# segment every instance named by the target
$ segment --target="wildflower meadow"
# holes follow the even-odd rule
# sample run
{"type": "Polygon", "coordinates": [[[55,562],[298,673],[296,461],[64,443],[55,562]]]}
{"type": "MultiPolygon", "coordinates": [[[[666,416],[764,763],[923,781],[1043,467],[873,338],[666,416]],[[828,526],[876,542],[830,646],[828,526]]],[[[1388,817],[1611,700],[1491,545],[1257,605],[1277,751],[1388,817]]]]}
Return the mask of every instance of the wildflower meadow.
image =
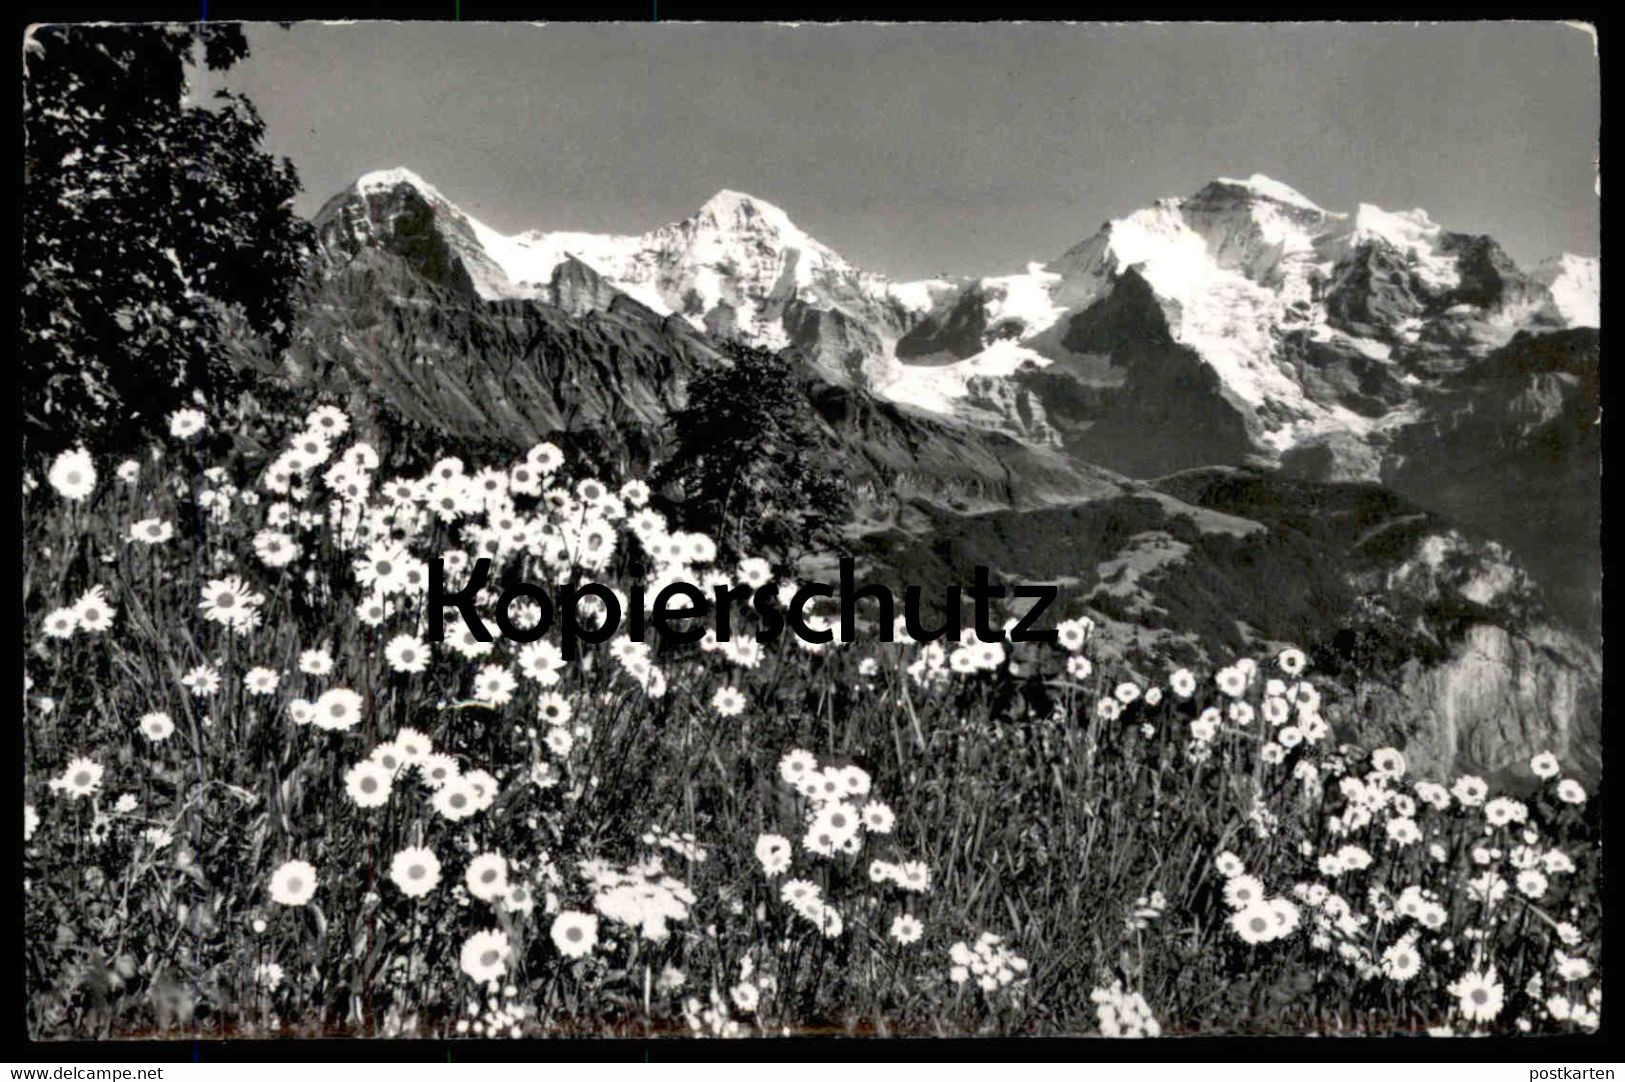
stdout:
{"type": "MultiPolygon", "coordinates": [[[[796,589],[795,570],[757,556],[725,561],[718,544],[662,513],[643,479],[609,476],[564,436],[517,456],[425,460],[329,403],[294,415],[225,420],[188,407],[168,417],[166,437],[130,459],[65,450],[24,481],[24,912],[28,1029],[37,1038],[373,1036],[438,1038],[578,1036],[1544,1034],[1596,1031],[1601,1016],[1599,810],[1594,794],[1545,754],[1530,763],[1538,788],[1503,794],[1475,776],[1418,777],[1398,749],[1345,744],[1321,710],[1335,692],[1291,646],[1206,671],[1132,669],[1097,653],[1087,614],[1062,620],[1056,644],[983,643],[972,633],[929,642],[756,640],[749,612],[690,647],[618,636],[567,661],[554,631],[532,642],[480,641],[452,610],[440,643],[427,636],[429,561],[462,583],[474,559],[492,560],[487,607],[504,581],[607,583],[625,600],[636,569],[650,599],[664,581],[796,589]]],[[[524,599],[508,609],[514,624],[533,628],[546,614],[524,599]]]]}

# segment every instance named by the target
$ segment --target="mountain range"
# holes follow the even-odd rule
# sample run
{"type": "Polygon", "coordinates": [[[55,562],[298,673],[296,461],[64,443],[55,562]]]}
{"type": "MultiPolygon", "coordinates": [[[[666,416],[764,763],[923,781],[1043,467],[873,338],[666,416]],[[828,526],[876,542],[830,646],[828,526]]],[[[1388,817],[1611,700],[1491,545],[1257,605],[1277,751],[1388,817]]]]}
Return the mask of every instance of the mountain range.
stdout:
{"type": "Polygon", "coordinates": [[[1027,579],[1053,579],[1102,624],[1102,642],[1133,664],[1176,655],[1202,659],[1290,640],[1320,650],[1360,702],[1380,702],[1419,761],[1500,770],[1549,745],[1582,767],[1595,765],[1600,736],[1600,277],[1598,261],[1566,254],[1526,272],[1491,237],[1448,231],[1420,210],[1332,212],[1271,178],[1215,179],[1187,198],[1161,198],[1012,275],[897,282],[854,266],[763,199],[724,189],[684,220],[640,233],[496,232],[407,169],[366,174],[315,215],[320,248],[298,340],[279,364],[294,379],[342,389],[407,426],[448,439],[520,446],[560,431],[633,465],[653,454],[690,373],[726,361],[718,344],[731,338],[795,356],[811,401],[863,509],[851,533],[875,572],[927,583],[982,562],[1027,579]]]}

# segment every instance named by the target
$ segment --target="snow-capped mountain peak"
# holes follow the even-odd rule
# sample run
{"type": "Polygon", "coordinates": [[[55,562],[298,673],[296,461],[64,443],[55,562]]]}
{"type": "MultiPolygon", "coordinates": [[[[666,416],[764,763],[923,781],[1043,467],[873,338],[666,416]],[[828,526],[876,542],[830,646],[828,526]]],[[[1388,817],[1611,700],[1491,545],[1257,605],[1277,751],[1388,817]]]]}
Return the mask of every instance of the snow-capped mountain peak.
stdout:
{"type": "MultiPolygon", "coordinates": [[[[1030,372],[1064,362],[1041,382],[1054,394],[1073,381],[1085,388],[1057,406],[1070,411],[1111,392],[1145,356],[1166,367],[1143,393],[1189,368],[1179,383],[1225,403],[1210,420],[1268,459],[1337,433],[1360,442],[1378,438],[1430,372],[1497,349],[1519,330],[1598,324],[1597,260],[1566,255],[1526,274],[1490,238],[1450,232],[1422,210],[1390,211],[1362,202],[1350,214],[1328,211],[1300,190],[1262,174],[1214,178],[1189,196],[1162,198],[1108,223],[1054,260],[1001,276],[901,283],[864,271],[806,233],[776,204],[734,188],[717,190],[685,218],[634,235],[531,230],[507,236],[463,212],[411,169],[369,172],[318,217],[346,251],[410,234],[419,240],[403,247],[438,279],[488,299],[527,298],[553,302],[555,275],[572,259],[597,274],[593,304],[617,292],[711,334],[773,349],[794,345],[829,376],[860,382],[896,401],[1005,427],[1018,435],[1054,443],[1059,435],[1032,400],[1017,404],[1030,372]]],[[[1131,443],[1142,434],[1132,427],[1116,437],[1131,443]]]]}
{"type": "Polygon", "coordinates": [[[703,203],[693,217],[698,221],[712,223],[723,229],[752,232],[768,232],[780,235],[789,240],[812,241],[792,221],[783,209],[767,201],[743,192],[725,188],[718,191],[703,203]]]}
{"type": "Polygon", "coordinates": [[[413,171],[404,167],[395,167],[367,173],[358,178],[353,185],[355,191],[362,194],[370,194],[386,192],[401,185],[410,186],[426,196],[439,201],[450,203],[436,188],[413,171]]]}
{"type": "MultiPolygon", "coordinates": [[[[1490,238],[1450,232],[1421,210],[1391,211],[1363,202],[1351,213],[1330,212],[1298,190],[1261,173],[1242,178],[1218,177],[1187,197],[1160,198],[1105,225],[1049,264],[1020,275],[974,280],[900,343],[913,363],[881,391],[938,410],[945,399],[968,411],[989,398],[986,376],[1063,363],[1057,371],[1102,393],[1122,380],[1127,356],[1159,356],[1168,368],[1143,380],[1152,398],[1170,393],[1163,380],[1195,361],[1178,386],[1189,389],[1209,380],[1223,405],[1212,421],[1246,429],[1246,442],[1267,459],[1336,434],[1363,442],[1403,419],[1412,388],[1436,365],[1447,369],[1499,347],[1518,332],[1597,322],[1595,261],[1557,260],[1533,276],[1520,271],[1490,238]],[[1148,337],[1132,346],[1123,336],[1126,324],[1148,337]],[[1185,353],[1163,351],[1166,338],[1185,353]]],[[[1082,438],[1095,454],[1112,454],[1102,431],[1082,438]]],[[[1131,444],[1139,433],[1131,426],[1112,438],[1131,444]]],[[[1148,416],[1169,409],[1147,398],[1148,416]]]]}
{"type": "Polygon", "coordinates": [[[664,316],[680,316],[696,328],[773,349],[796,344],[831,375],[843,379],[862,371],[875,382],[884,382],[897,340],[955,285],[944,281],[896,283],[858,268],[798,227],[783,209],[762,198],[728,187],[715,192],[688,217],[635,235],[532,230],[506,235],[460,210],[437,189],[407,168],[369,172],[317,216],[329,224],[341,218],[346,249],[395,235],[399,228],[418,229],[423,204],[429,206],[434,229],[459,269],[452,276],[487,299],[550,297],[555,272],[569,260],[578,260],[610,286],[664,316]]]}
{"type": "Polygon", "coordinates": [[[506,270],[487,248],[486,239],[498,234],[464,213],[431,184],[409,168],[397,167],[366,173],[323,205],[314,220],[326,250],[353,253],[368,247],[400,247],[409,237],[419,270],[442,284],[474,293],[486,299],[495,299],[511,288],[506,270]]]}
{"type": "Polygon", "coordinates": [[[1224,186],[1244,188],[1254,195],[1310,211],[1324,214],[1328,213],[1297,190],[1284,183],[1273,179],[1261,173],[1255,173],[1245,179],[1217,177],[1213,183],[1224,186]]]}
{"type": "MultiPolygon", "coordinates": [[[[796,287],[813,286],[822,274],[856,272],[847,261],[797,227],[786,212],[774,204],[739,191],[724,188],[712,196],[689,218],[648,232],[642,239],[643,250],[662,252],[661,262],[686,264],[697,273],[707,267],[723,279],[733,279],[742,296],[767,295],[778,285],[781,274],[792,273],[796,287]]],[[[608,270],[611,276],[643,277],[634,264],[608,270]]],[[[731,303],[724,289],[702,299],[731,303]]]]}
{"type": "Polygon", "coordinates": [[[514,281],[533,285],[546,280],[551,268],[569,256],[582,260],[616,287],[663,313],[680,315],[696,327],[772,349],[798,344],[833,375],[846,376],[863,367],[876,377],[890,364],[895,341],[951,286],[944,282],[897,283],[861,270],[801,229],[780,206],[748,193],[726,187],[713,194],[690,216],[635,236],[533,231],[485,242],[498,262],[514,266],[514,281]]]}
{"type": "Polygon", "coordinates": [[[1600,327],[1600,262],[1597,258],[1565,253],[1541,263],[1532,274],[1534,278],[1546,285],[1551,294],[1553,303],[1570,325],[1600,327]]]}
{"type": "Polygon", "coordinates": [[[1440,243],[1444,230],[1421,208],[1404,211],[1390,212],[1370,203],[1362,203],[1356,208],[1348,234],[1341,239],[1343,252],[1370,241],[1379,241],[1412,259],[1417,274],[1426,284],[1438,290],[1445,290],[1458,285],[1460,278],[1456,258],[1440,250],[1440,243]]]}

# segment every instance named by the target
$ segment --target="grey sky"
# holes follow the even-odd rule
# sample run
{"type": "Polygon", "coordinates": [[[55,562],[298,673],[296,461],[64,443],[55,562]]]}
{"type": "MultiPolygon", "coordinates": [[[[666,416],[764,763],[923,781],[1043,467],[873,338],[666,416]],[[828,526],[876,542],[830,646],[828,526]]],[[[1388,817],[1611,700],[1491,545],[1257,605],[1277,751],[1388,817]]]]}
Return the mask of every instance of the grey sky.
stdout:
{"type": "Polygon", "coordinates": [[[996,273],[1055,256],[1102,224],[1164,195],[1187,195],[1213,176],[1266,173],[1335,211],[1368,201],[1392,210],[1422,206],[1449,229],[1494,233],[1522,263],[1564,251],[1597,254],[1596,142],[1600,118],[1599,78],[1590,35],[1560,24],[1348,25],[968,25],[964,26],[378,23],[251,28],[252,59],[230,74],[229,85],[249,93],[268,120],[270,148],[295,160],[307,189],[299,208],[307,213],[363,171],[404,164],[493,227],[635,232],[684,217],[720,187],[744,190],[782,206],[800,226],[863,267],[902,278],[948,273],[996,273]]]}

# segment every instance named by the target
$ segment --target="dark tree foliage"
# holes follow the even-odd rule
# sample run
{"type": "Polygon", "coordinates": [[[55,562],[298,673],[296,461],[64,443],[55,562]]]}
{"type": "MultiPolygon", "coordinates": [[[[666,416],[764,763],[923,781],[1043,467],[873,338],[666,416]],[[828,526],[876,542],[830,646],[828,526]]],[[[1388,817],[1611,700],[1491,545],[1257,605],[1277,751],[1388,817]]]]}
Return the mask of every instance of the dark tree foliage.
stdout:
{"type": "Polygon", "coordinates": [[[291,163],[262,152],[263,121],[248,100],[221,90],[205,105],[188,99],[188,66],[203,84],[247,55],[248,45],[239,26],[196,24],[156,26],[47,26],[34,29],[25,45],[22,336],[24,433],[30,453],[82,442],[101,449],[125,445],[198,392],[206,406],[230,407],[251,377],[226,360],[227,327],[264,336],[272,349],[285,345],[291,324],[291,296],[309,246],[309,227],[291,211],[299,180],[291,163]]]}
{"type": "Polygon", "coordinates": [[[670,419],[677,450],[656,472],[655,480],[663,486],[678,484],[682,493],[681,515],[686,527],[708,532],[726,553],[776,557],[782,562],[816,549],[837,550],[842,546],[841,528],[850,517],[850,499],[821,436],[811,404],[798,385],[790,362],[770,352],[731,343],[725,348],[733,364],[707,370],[689,381],[687,404],[670,419]]]}

